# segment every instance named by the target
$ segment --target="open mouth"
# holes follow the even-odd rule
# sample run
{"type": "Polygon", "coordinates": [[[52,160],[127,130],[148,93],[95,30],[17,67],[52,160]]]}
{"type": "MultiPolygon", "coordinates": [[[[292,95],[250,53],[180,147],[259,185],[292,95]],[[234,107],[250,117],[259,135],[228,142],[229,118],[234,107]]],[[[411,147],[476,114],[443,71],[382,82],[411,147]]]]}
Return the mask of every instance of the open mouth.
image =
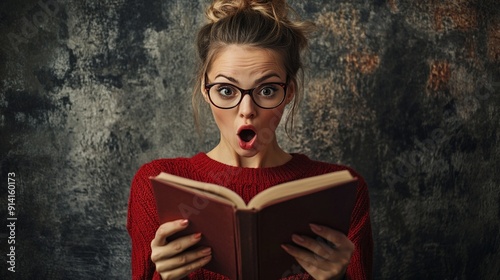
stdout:
{"type": "Polygon", "coordinates": [[[256,134],[255,131],[254,131],[250,129],[245,129],[241,130],[239,134],[238,134],[241,140],[245,142],[249,142],[254,138],[256,134]]]}

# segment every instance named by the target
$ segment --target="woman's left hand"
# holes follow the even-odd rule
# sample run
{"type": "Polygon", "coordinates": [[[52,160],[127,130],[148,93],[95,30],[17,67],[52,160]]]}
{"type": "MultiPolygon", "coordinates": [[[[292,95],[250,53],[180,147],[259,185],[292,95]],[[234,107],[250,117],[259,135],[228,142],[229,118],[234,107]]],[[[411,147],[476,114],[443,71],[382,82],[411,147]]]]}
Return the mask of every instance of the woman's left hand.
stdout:
{"type": "Polygon", "coordinates": [[[355,247],[353,243],[342,233],[327,227],[313,224],[310,224],[311,230],[320,237],[314,239],[309,237],[296,234],[292,235],[292,241],[301,247],[286,245],[282,245],[283,249],[293,256],[302,267],[315,279],[342,279],[349,263],[355,247]]]}

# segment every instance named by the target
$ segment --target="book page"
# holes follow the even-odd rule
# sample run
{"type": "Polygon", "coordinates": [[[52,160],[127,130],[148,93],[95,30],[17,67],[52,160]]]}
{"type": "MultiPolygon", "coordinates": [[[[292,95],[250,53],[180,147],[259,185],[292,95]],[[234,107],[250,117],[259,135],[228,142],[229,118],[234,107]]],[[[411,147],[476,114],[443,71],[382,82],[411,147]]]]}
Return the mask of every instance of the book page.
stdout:
{"type": "Polygon", "coordinates": [[[353,180],[354,179],[348,170],[343,170],[316,176],[288,182],[274,186],[263,191],[256,195],[248,204],[247,208],[251,209],[254,208],[258,210],[263,208],[266,206],[285,199],[306,193],[316,191],[353,180]]]}
{"type": "Polygon", "coordinates": [[[231,190],[225,187],[214,184],[202,182],[178,176],[162,172],[157,176],[155,178],[175,185],[192,189],[205,193],[212,194],[215,200],[217,197],[222,198],[231,202],[238,208],[247,208],[246,204],[242,198],[238,194],[231,190]]]}

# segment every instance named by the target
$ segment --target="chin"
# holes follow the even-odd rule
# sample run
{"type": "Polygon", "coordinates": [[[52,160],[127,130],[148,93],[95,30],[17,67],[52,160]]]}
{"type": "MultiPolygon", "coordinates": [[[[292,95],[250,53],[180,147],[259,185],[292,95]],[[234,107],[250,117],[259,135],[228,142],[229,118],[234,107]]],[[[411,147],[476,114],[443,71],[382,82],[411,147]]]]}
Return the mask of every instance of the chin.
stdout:
{"type": "Polygon", "coordinates": [[[254,149],[248,150],[239,148],[237,151],[238,155],[242,157],[246,157],[249,158],[254,156],[258,154],[259,152],[258,150],[254,149]]]}

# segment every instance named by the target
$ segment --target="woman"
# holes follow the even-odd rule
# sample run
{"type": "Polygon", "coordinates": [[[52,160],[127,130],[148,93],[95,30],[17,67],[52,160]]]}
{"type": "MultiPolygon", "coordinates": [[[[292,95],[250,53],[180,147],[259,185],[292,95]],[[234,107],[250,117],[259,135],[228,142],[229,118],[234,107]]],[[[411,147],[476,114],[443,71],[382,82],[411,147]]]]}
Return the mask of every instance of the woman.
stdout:
{"type": "Polygon", "coordinates": [[[211,248],[188,249],[199,241],[202,233],[182,237],[167,243],[166,238],[186,228],[189,220],[176,220],[160,225],[149,179],[162,171],[204,182],[221,184],[235,191],[248,202],[255,194],[271,186],[281,183],[343,169],[348,169],[360,179],[357,191],[357,200],[352,215],[348,236],[322,225],[311,225],[311,230],[319,236],[329,241],[330,246],[324,246],[320,240],[297,235],[290,237],[297,246],[283,245],[283,249],[295,258],[305,272],[289,279],[365,279],[371,277],[372,255],[372,240],[369,213],[368,191],[364,180],[352,170],[344,166],[314,161],[301,154],[290,154],[281,149],[276,138],[275,132],[287,105],[293,112],[300,97],[298,74],[302,66],[300,54],[307,45],[306,33],[308,29],[308,23],[290,20],[287,15],[288,7],[285,1],[237,1],[215,0],[206,12],[210,22],[199,31],[197,43],[201,63],[193,98],[195,109],[201,102],[209,105],[220,132],[220,140],[217,146],[207,153],[200,153],[191,158],[160,159],[142,166],[133,179],[130,195],[127,227],[132,240],[132,271],[134,279],[222,279],[226,278],[201,268],[211,260],[211,248]]]}

